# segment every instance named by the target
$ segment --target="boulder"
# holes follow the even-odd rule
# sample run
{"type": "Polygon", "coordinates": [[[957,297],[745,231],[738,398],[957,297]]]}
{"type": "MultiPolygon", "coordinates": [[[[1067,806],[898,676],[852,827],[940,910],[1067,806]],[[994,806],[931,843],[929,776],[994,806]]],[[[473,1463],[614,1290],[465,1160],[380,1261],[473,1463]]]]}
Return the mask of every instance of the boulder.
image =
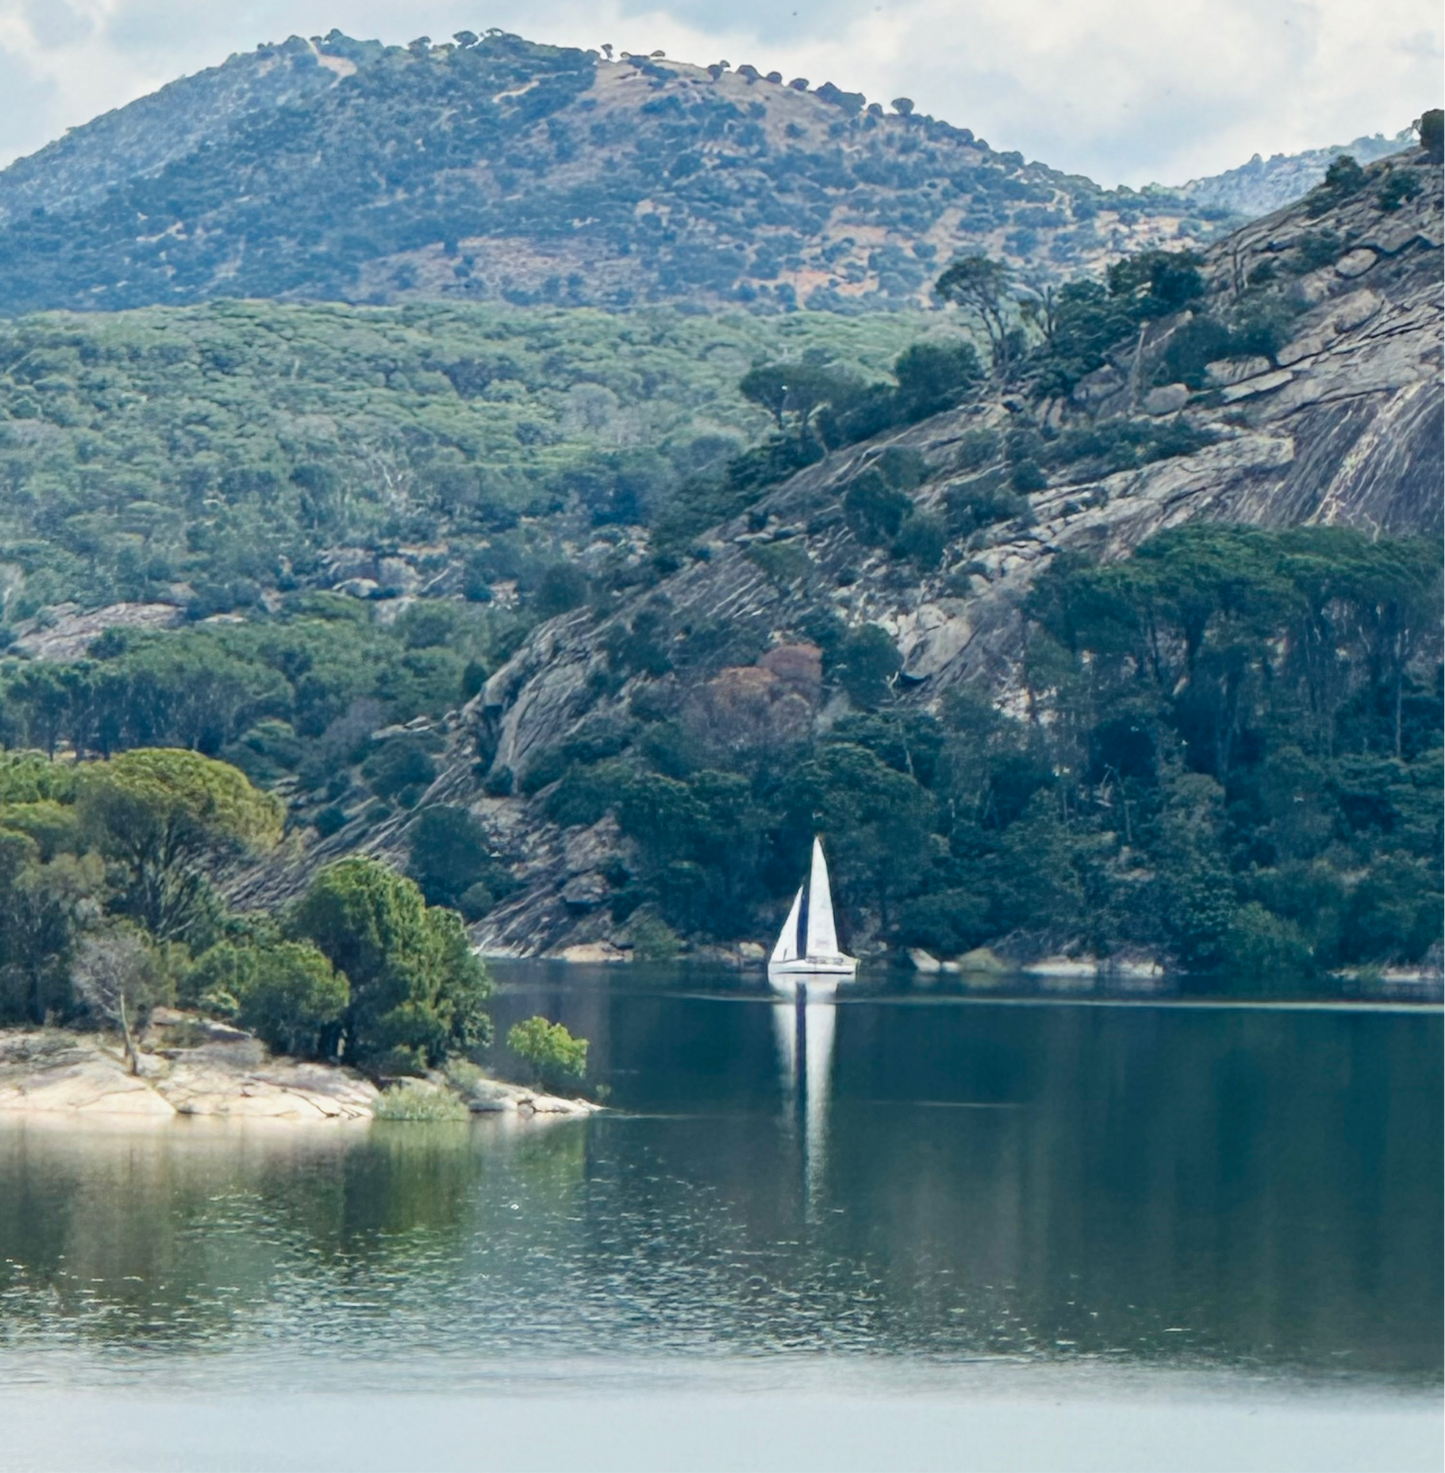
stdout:
{"type": "Polygon", "coordinates": [[[1141,406],[1146,414],[1157,417],[1176,413],[1186,405],[1190,396],[1190,391],[1186,384],[1174,383],[1153,388],[1145,395],[1141,406]]]}

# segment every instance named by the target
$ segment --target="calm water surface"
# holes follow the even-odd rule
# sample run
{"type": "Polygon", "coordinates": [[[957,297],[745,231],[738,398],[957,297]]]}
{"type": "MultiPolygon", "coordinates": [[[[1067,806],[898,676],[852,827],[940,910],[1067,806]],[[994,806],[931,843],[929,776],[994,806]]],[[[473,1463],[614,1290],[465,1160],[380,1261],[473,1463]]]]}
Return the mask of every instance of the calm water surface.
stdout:
{"type": "Polygon", "coordinates": [[[915,995],[863,997],[798,1015],[734,973],[598,972],[533,964],[499,968],[498,1029],[540,1010],[592,1040],[592,1074],[616,1110],[588,1121],[291,1129],[185,1122],[146,1128],[37,1119],[0,1124],[0,1426],[0,1467],[169,1466],[153,1445],[157,1397],[195,1412],[174,1466],[290,1466],[275,1450],[253,1463],[240,1449],[265,1425],[310,1468],[330,1466],[300,1431],[324,1425],[354,1466],[448,1466],[441,1449],[472,1448],[455,1466],[565,1466],[567,1425],[586,1430],[589,1468],[609,1467],[608,1418],[617,1418],[618,1466],[882,1466],[906,1426],[918,1467],[1157,1467],[1158,1439],[1134,1451],[1107,1407],[1128,1406],[1139,1429],[1153,1416],[1179,1467],[1247,1412],[1233,1466],[1378,1467],[1428,1466],[1439,1444],[1442,1320],[1441,1018],[1437,1011],[1107,1005],[915,995]],[[386,1437],[415,1423],[437,1439],[399,1456],[386,1437]]]}

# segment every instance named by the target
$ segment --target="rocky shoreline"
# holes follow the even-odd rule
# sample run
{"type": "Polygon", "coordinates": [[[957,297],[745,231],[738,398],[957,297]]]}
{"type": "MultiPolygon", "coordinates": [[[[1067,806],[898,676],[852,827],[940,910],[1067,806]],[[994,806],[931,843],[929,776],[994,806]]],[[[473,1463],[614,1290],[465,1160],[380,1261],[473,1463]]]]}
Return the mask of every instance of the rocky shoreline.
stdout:
{"type": "MultiPolygon", "coordinates": [[[[120,1042],[100,1034],[56,1029],[0,1030],[0,1116],[23,1114],[111,1116],[156,1120],[186,1116],[299,1123],[370,1123],[385,1092],[357,1071],[339,1066],[272,1056],[255,1037],[228,1026],[159,1008],[140,1042],[138,1072],[129,1072],[120,1042]]],[[[589,1115],[601,1107],[584,1100],[566,1099],[482,1076],[461,1090],[437,1075],[411,1087],[460,1101],[471,1114],[554,1118],[589,1115]]]]}

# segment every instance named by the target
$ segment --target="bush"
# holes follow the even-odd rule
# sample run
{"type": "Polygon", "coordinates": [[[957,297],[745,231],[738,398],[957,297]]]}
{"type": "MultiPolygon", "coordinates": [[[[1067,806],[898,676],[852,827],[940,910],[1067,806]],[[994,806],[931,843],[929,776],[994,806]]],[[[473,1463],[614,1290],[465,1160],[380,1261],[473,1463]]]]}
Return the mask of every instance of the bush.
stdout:
{"type": "Polygon", "coordinates": [[[409,1080],[403,1080],[385,1089],[375,1103],[373,1114],[375,1119],[390,1122],[445,1122],[470,1120],[470,1112],[465,1103],[449,1092],[409,1080]]]}
{"type": "Polygon", "coordinates": [[[942,561],[947,539],[946,527],[940,517],[920,513],[912,516],[905,523],[892,549],[893,556],[909,561],[922,573],[934,571],[942,561]]]}
{"type": "Polygon", "coordinates": [[[632,944],[634,958],[639,961],[660,962],[672,960],[681,953],[682,944],[677,934],[655,911],[648,907],[635,912],[628,925],[628,934],[632,944]]]}
{"type": "Polygon", "coordinates": [[[896,931],[899,944],[908,947],[919,947],[942,956],[954,956],[974,948],[990,937],[990,929],[987,924],[988,900],[974,891],[948,890],[910,900],[900,906],[896,931]]]}
{"type": "Polygon", "coordinates": [[[868,545],[880,545],[897,536],[905,518],[912,510],[912,503],[905,494],[889,486],[877,469],[868,468],[855,479],[844,494],[843,509],[848,525],[858,539],[868,545]]]}
{"type": "Polygon", "coordinates": [[[1422,191],[1422,187],[1417,177],[1412,173],[1393,169],[1387,176],[1378,193],[1378,201],[1382,211],[1391,212],[1399,209],[1404,203],[1417,197],[1422,191]]]}
{"type": "Polygon", "coordinates": [[[362,764],[362,775],[379,798],[388,799],[428,787],[436,776],[436,765],[428,750],[429,742],[420,736],[396,736],[381,744],[362,764]]]}
{"type": "Polygon", "coordinates": [[[206,1011],[234,1017],[276,1052],[306,1058],[325,1057],[334,1041],[329,1035],[350,1001],[349,984],[314,946],[264,935],[239,941],[221,941],[207,950],[181,978],[181,997],[206,1011]]]}
{"type": "Polygon", "coordinates": [[[585,1073],[588,1049],[588,1040],[574,1038],[562,1024],[553,1024],[539,1014],[513,1026],[507,1034],[507,1048],[530,1067],[534,1083],[552,1089],[559,1088],[565,1081],[580,1081],[585,1073]]]}
{"type": "Polygon", "coordinates": [[[892,696],[892,682],[903,665],[892,638],[878,625],[866,624],[849,635],[839,653],[838,679],[853,705],[862,710],[873,710],[892,696]]]}

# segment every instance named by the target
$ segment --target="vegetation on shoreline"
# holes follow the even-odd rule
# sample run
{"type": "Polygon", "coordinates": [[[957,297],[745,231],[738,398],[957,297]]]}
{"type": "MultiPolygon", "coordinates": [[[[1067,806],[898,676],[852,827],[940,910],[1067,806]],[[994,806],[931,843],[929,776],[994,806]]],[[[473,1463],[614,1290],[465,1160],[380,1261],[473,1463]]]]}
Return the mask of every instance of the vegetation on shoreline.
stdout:
{"type": "Polygon", "coordinates": [[[180,1003],[240,1021],[273,1048],[296,1056],[342,1060],[382,1073],[414,1073],[489,1039],[488,979],[454,911],[428,906],[414,883],[373,860],[350,857],[320,871],[296,904],[280,917],[234,914],[224,906],[216,886],[231,862],[275,845],[281,834],[282,807],[230,765],[181,749],[135,749],[96,763],[56,762],[39,753],[0,754],[0,1023],[92,1020],[121,1029],[133,1058],[132,1028],[155,1005],[180,1003]]]}
{"type": "Polygon", "coordinates": [[[633,697],[630,717],[593,721],[537,773],[548,815],[567,825],[615,814],[637,857],[619,871],[609,904],[619,925],[638,915],[687,937],[756,937],[791,887],[814,827],[826,830],[841,907],[893,943],[955,955],[986,944],[1084,945],[1097,955],[1143,949],[1242,989],[1307,981],[1331,969],[1419,962],[1440,942],[1441,739],[1440,552],[1435,544],[1325,527],[1279,531],[1198,525],[1160,535],[1125,562],[1104,567],[1063,561],[1040,580],[1030,604],[1025,719],[1013,720],[965,691],[948,695],[935,715],[899,699],[891,642],[869,655],[839,623],[814,622],[826,683],[846,683],[855,712],[815,735],[811,723],[744,729],[696,720],[660,680],[633,697]]]}

